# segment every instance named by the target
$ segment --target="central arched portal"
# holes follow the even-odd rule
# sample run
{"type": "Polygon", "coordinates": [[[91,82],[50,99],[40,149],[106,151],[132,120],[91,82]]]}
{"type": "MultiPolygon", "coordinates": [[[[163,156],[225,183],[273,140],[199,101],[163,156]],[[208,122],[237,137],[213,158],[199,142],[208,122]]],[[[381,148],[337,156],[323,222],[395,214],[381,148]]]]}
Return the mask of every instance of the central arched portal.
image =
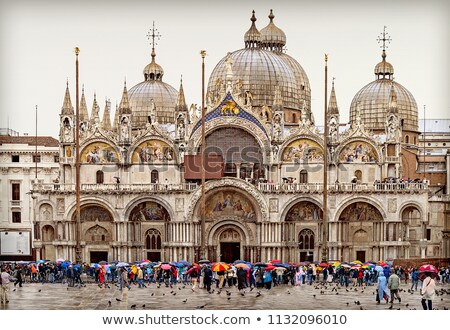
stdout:
{"type": "Polygon", "coordinates": [[[231,263],[237,260],[241,259],[241,242],[243,241],[240,232],[235,228],[231,227],[227,227],[221,231],[218,238],[219,242],[218,247],[218,253],[220,257],[220,261],[231,263]]]}

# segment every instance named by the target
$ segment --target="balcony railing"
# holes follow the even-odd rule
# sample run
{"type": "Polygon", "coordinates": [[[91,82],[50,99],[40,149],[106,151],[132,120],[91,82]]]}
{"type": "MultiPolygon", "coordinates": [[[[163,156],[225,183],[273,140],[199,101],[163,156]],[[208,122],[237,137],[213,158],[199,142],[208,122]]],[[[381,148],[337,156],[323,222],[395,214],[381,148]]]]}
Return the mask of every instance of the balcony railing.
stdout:
{"type": "MultiPolygon", "coordinates": [[[[178,184],[166,183],[168,184],[162,183],[134,184],[123,184],[108,183],[104,184],[81,184],[81,192],[105,191],[104,192],[111,191],[149,192],[166,191],[194,191],[198,186],[196,183],[182,183],[178,184]]],[[[75,184],[62,184],[55,183],[51,184],[33,184],[33,190],[38,191],[50,191],[75,192],[75,184]]]]}

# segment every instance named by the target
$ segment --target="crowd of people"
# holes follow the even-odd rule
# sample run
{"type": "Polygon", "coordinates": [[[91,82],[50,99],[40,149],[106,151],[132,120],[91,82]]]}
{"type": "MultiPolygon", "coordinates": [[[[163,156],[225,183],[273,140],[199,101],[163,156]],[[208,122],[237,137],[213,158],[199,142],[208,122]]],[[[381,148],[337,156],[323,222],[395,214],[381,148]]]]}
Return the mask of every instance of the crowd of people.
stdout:
{"type": "Polygon", "coordinates": [[[450,283],[450,266],[426,271],[414,267],[407,268],[381,263],[342,263],[338,262],[328,263],[283,263],[277,259],[266,263],[251,263],[241,260],[231,264],[221,263],[212,263],[206,260],[192,264],[186,261],[161,263],[157,263],[144,260],[130,264],[122,262],[101,262],[97,264],[79,264],[68,261],[52,262],[43,261],[37,262],[6,263],[1,265],[2,292],[1,300],[4,305],[10,301],[8,297],[10,282],[19,287],[26,283],[58,283],[74,287],[86,286],[86,282],[94,283],[102,288],[110,288],[110,285],[117,285],[120,291],[125,288],[131,291],[131,284],[138,289],[142,289],[153,283],[170,287],[179,283],[192,286],[193,291],[204,289],[210,292],[214,286],[218,290],[236,287],[240,291],[249,288],[254,288],[271,290],[272,286],[296,286],[334,283],[342,287],[363,287],[376,286],[377,293],[376,298],[377,305],[383,302],[392,304],[397,300],[401,302],[399,287],[402,281],[412,286],[407,291],[417,291],[420,287],[423,309],[431,309],[437,283],[450,283]]]}

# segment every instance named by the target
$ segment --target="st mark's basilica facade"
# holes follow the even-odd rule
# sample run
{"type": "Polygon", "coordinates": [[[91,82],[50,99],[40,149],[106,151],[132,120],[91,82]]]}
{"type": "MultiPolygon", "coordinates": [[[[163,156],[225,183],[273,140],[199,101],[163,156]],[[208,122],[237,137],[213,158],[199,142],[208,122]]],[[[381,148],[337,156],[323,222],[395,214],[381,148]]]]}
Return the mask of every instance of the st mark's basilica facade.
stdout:
{"type": "MultiPolygon", "coordinates": [[[[178,90],[163,81],[164,69],[156,63],[156,53],[153,47],[150,63],[143,69],[144,80],[131,88],[125,87],[112,124],[110,103],[106,102],[102,116],[95,97],[89,117],[84,91],[80,103],[81,218],[80,239],[83,261],[116,260],[197,260],[201,258],[228,261],[244,259],[252,262],[277,258],[286,261],[320,260],[322,243],[322,204],[324,157],[324,129],[315,125],[311,104],[311,92],[308,77],[300,64],[285,52],[286,35],[275,23],[271,12],[268,25],[258,31],[253,14],[250,28],[244,35],[244,48],[227,54],[214,68],[206,90],[205,143],[208,164],[205,189],[205,227],[201,227],[201,175],[199,159],[202,149],[201,108],[185,102],[182,82],[178,90]],[[204,254],[200,249],[202,235],[206,246],[204,254]]],[[[329,260],[376,260],[392,258],[422,258],[443,255],[449,244],[444,235],[443,203],[429,199],[427,183],[417,179],[418,108],[411,93],[393,78],[394,69],[383,50],[381,60],[375,67],[375,80],[363,87],[355,96],[350,107],[350,122],[342,124],[333,83],[328,106],[328,225],[327,247],[329,260]],[[405,178],[401,184],[395,178],[405,178]]],[[[77,239],[75,184],[75,113],[67,86],[60,117],[60,174],[55,182],[36,182],[33,189],[35,214],[32,246],[38,259],[75,259],[77,239]]]]}

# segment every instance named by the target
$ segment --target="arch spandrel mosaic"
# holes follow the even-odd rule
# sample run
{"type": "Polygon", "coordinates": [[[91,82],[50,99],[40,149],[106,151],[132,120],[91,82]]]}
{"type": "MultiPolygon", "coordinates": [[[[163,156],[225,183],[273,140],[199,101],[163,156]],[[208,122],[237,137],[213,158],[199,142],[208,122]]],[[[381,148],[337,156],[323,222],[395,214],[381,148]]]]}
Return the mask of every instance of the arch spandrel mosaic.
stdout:
{"type": "MultiPolygon", "coordinates": [[[[110,212],[106,209],[98,205],[89,205],[81,208],[80,213],[80,217],[81,221],[113,221],[113,217],[110,212]]],[[[76,213],[75,212],[72,216],[72,220],[76,220],[76,213]]]]}
{"type": "Polygon", "coordinates": [[[229,190],[225,190],[216,192],[207,198],[205,210],[206,210],[206,219],[213,220],[221,217],[228,216],[236,216],[241,218],[246,221],[256,221],[256,216],[255,211],[253,206],[247,197],[243,194],[235,191],[229,190]]]}
{"type": "Polygon", "coordinates": [[[80,162],[86,164],[94,164],[92,165],[98,164],[115,163],[119,161],[117,153],[112,146],[106,143],[102,142],[94,142],[85,147],[81,153],[80,162]]]}
{"type": "Polygon", "coordinates": [[[287,162],[299,163],[300,162],[319,162],[323,161],[323,151],[321,146],[316,142],[309,139],[299,139],[290,143],[285,149],[282,156],[282,161],[287,162]]]}
{"type": "Polygon", "coordinates": [[[356,141],[350,143],[344,147],[339,156],[339,160],[342,162],[351,163],[373,163],[379,161],[377,154],[373,146],[365,142],[361,141],[356,141]]]}
{"type": "Polygon", "coordinates": [[[148,202],[143,202],[134,207],[130,214],[129,219],[131,221],[167,221],[171,219],[166,209],[161,205],[155,202],[151,201],[146,201],[148,202]]]}
{"type": "Polygon", "coordinates": [[[383,218],[379,211],[372,205],[365,202],[356,202],[346,207],[343,211],[339,217],[340,221],[383,221],[383,218]]]}
{"type": "Polygon", "coordinates": [[[288,221],[317,221],[323,218],[323,212],[318,206],[311,202],[307,201],[301,201],[292,206],[287,214],[285,220],[288,221]]]}
{"type": "Polygon", "coordinates": [[[137,147],[133,153],[132,160],[133,163],[152,163],[157,162],[170,161],[174,159],[174,152],[173,148],[166,143],[162,141],[158,140],[148,140],[143,142],[137,147]]]}

